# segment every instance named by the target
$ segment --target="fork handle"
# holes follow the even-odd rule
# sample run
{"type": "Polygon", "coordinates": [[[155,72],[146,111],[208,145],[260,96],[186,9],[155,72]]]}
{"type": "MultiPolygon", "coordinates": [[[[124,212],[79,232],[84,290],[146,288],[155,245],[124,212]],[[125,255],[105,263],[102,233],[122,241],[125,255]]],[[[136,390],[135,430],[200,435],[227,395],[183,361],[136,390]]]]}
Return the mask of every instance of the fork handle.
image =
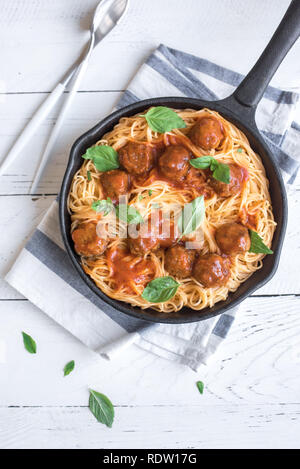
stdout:
{"type": "Polygon", "coordinates": [[[53,128],[49,139],[46,146],[33,180],[30,192],[31,194],[35,193],[48,161],[51,152],[55,144],[60,131],[64,120],[66,115],[79,88],[82,78],[86,71],[88,64],[90,55],[88,54],[81,64],[79,66],[72,81],[71,88],[67,97],[63,104],[59,115],[53,128]]]}
{"type": "Polygon", "coordinates": [[[24,129],[7,155],[0,167],[0,176],[3,175],[8,168],[13,162],[34,134],[37,128],[46,117],[57,102],[63,93],[65,89],[65,84],[59,83],[55,88],[45,100],[35,113],[24,129]]]}

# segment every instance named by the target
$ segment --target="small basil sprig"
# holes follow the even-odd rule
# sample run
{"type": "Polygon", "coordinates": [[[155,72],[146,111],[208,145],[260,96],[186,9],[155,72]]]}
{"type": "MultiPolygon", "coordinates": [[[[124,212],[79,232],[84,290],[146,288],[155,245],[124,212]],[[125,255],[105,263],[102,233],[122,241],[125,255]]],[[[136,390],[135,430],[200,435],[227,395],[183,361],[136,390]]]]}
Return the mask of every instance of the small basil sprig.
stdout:
{"type": "Polygon", "coordinates": [[[91,147],[87,149],[86,153],[81,158],[92,160],[95,166],[98,171],[104,172],[119,168],[119,161],[118,154],[111,146],[105,145],[97,145],[91,147]]]}
{"type": "Polygon", "coordinates": [[[99,422],[104,424],[109,427],[112,427],[113,422],[114,418],[114,408],[111,402],[108,397],[96,391],[90,389],[89,406],[90,410],[99,422]]]}
{"type": "Polygon", "coordinates": [[[136,208],[132,205],[120,204],[115,207],[114,206],[110,198],[105,199],[93,202],[91,208],[98,213],[103,212],[104,216],[108,215],[111,211],[115,210],[116,216],[122,221],[128,224],[136,224],[143,223],[144,219],[136,208]]]}
{"type": "Polygon", "coordinates": [[[200,394],[203,394],[204,390],[204,383],[201,381],[197,381],[196,384],[200,394]]]}
{"type": "Polygon", "coordinates": [[[181,233],[181,237],[191,233],[197,229],[200,226],[204,219],[205,211],[204,196],[200,196],[196,198],[191,202],[185,205],[182,211],[178,220],[178,227],[181,233]]]}
{"type": "Polygon", "coordinates": [[[75,361],[73,360],[69,362],[65,365],[64,370],[64,376],[67,376],[68,375],[74,370],[75,366],[75,361]]]}
{"type": "Polygon", "coordinates": [[[184,120],[173,110],[167,107],[161,106],[151,108],[145,115],[142,115],[142,117],[145,117],[149,126],[154,132],[163,133],[179,128],[185,128],[186,124],[184,120]]]}
{"type": "Polygon", "coordinates": [[[123,204],[119,204],[116,208],[116,214],[119,219],[124,222],[128,224],[137,224],[142,223],[145,221],[139,212],[134,206],[130,205],[123,204]]]}
{"type": "Polygon", "coordinates": [[[154,303],[159,303],[164,302],[168,300],[174,296],[180,284],[171,277],[167,276],[161,277],[156,278],[150,282],[148,284],[144,290],[142,294],[142,298],[149,302],[154,303]]]}
{"type": "Polygon", "coordinates": [[[32,337],[24,332],[22,332],[24,346],[27,351],[32,354],[36,354],[36,352],[37,346],[36,348],[36,343],[32,337]]]}
{"type": "Polygon", "coordinates": [[[272,254],[273,254],[273,251],[266,246],[261,238],[258,233],[250,229],[249,228],[251,244],[250,247],[249,252],[255,253],[272,254]]]}
{"type": "Polygon", "coordinates": [[[112,202],[111,198],[108,197],[107,199],[100,200],[93,202],[91,208],[98,213],[99,213],[103,212],[104,216],[109,215],[107,214],[114,210],[114,206],[112,202]]]}
{"type": "Polygon", "coordinates": [[[220,162],[211,156],[204,156],[190,160],[190,164],[194,167],[198,169],[205,169],[209,168],[212,172],[215,179],[227,184],[229,184],[230,180],[230,169],[228,165],[220,162]]]}

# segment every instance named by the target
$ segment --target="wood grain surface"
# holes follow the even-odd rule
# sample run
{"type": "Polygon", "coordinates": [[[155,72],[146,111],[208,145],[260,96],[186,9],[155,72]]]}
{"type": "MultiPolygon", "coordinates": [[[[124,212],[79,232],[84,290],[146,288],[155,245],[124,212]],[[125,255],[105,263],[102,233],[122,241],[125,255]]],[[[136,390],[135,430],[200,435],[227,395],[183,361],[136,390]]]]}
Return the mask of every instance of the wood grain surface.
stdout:
{"type": "MultiPolygon", "coordinates": [[[[188,369],[144,352],[135,345],[113,362],[105,361],[74,338],[9,286],[3,277],[58,192],[71,144],[81,134],[110,112],[138,67],[160,42],[203,57],[243,73],[248,71],[266,44],[288,5],[290,0],[210,0],[131,0],[127,15],[95,51],[80,90],[77,95],[37,194],[29,195],[34,169],[59,110],[58,105],[43,124],[7,174],[0,179],[1,242],[0,255],[0,448],[299,448],[300,418],[300,246],[299,183],[289,190],[289,218],[288,231],[278,272],[269,283],[244,302],[231,331],[213,363],[196,374],[188,369]],[[87,407],[89,386],[108,395],[116,407],[116,419],[112,430],[96,422],[87,407]],[[21,336],[22,329],[33,336],[37,342],[38,354],[30,355],[24,349],[21,336]],[[75,371],[63,378],[63,366],[73,358],[76,363],[75,371]],[[204,394],[200,395],[195,385],[198,378],[205,382],[204,394]]],[[[97,0],[1,0],[0,47],[1,57],[0,90],[0,162],[39,105],[80,54],[88,38],[87,27],[97,0]]],[[[272,85],[299,91],[300,68],[299,40],[274,77],[272,85]]],[[[299,109],[295,118],[300,121],[299,109]]]]}

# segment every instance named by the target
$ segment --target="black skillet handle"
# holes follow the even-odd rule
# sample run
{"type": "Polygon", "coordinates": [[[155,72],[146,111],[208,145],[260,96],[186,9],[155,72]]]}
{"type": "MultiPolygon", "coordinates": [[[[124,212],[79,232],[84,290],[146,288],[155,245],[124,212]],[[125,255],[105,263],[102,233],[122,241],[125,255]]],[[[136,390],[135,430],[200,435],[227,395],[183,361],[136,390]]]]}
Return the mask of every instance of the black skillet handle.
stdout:
{"type": "Polygon", "coordinates": [[[281,22],[264,51],[254,66],[240,84],[232,96],[243,106],[255,108],[261,98],[266,88],[277,69],[288,52],[300,35],[300,0],[292,0],[292,1],[281,22]]]}

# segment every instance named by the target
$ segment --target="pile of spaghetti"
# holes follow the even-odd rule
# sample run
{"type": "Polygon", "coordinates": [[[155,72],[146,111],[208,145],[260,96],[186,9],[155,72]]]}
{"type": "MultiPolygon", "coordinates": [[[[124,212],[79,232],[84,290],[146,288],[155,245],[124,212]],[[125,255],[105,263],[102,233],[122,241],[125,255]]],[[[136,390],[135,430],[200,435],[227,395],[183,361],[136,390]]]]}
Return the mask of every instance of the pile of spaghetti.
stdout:
{"type": "MultiPolygon", "coordinates": [[[[99,171],[93,157],[84,156],[83,164],[74,176],[69,195],[68,206],[72,222],[72,230],[76,251],[80,256],[83,269],[107,296],[143,308],[152,308],[167,313],[177,311],[186,306],[196,310],[211,307],[218,302],[227,298],[229,292],[233,292],[261,266],[263,257],[269,253],[275,226],[265,170],[259,156],[252,150],[246,137],[240,130],[217,113],[208,109],[194,110],[171,110],[185,123],[166,131],[158,131],[152,108],[141,115],[121,118],[118,124],[94,145],[112,148],[119,157],[119,169],[129,174],[130,182],[125,197],[127,206],[133,209],[133,219],[137,228],[146,224],[152,214],[160,224],[165,213],[171,213],[171,234],[167,242],[156,243],[155,249],[140,251],[130,245],[128,230],[130,223],[127,218],[116,216],[119,202],[108,196],[105,177],[116,170],[99,171]],[[232,224],[248,229],[252,242],[262,244],[266,250],[254,249],[235,251],[233,255],[224,253],[217,242],[216,233],[220,227],[232,224]],[[182,264],[178,263],[178,275],[166,260],[168,250],[194,241],[193,262],[198,262],[198,270],[191,270],[189,275],[181,275],[182,264]],[[154,152],[154,162],[143,175],[128,171],[128,156],[140,157],[125,151],[127,145],[142,145],[154,152]],[[85,238],[84,228],[96,225],[98,235],[104,226],[109,234],[102,253],[86,253],[78,247],[79,234],[85,238]],[[183,209],[196,200],[204,203],[205,211],[200,224],[192,231],[178,232],[178,220],[183,209]],[[199,259],[208,259],[212,253],[230,261],[229,272],[225,282],[213,283],[211,279],[217,272],[213,269],[203,274],[199,259]],[[165,277],[174,279],[176,286],[173,296],[159,302],[142,293],[154,279],[160,279],[165,277]],[[227,193],[222,179],[214,180],[215,168],[241,168],[242,177],[236,183],[240,189],[227,193]],[[172,177],[172,171],[182,171],[183,166],[170,151],[170,147],[184,147],[189,154],[188,173],[177,179],[172,177]],[[189,162],[202,160],[203,164],[193,165],[189,162]],[[200,122],[205,123],[204,130],[197,127],[200,122]],[[102,208],[101,201],[105,201],[107,210],[102,208]],[[217,121],[221,134],[218,141],[217,121]],[[162,161],[166,161],[166,171],[162,165],[162,161]]],[[[219,236],[224,246],[228,240],[226,236],[219,236]]]]}

